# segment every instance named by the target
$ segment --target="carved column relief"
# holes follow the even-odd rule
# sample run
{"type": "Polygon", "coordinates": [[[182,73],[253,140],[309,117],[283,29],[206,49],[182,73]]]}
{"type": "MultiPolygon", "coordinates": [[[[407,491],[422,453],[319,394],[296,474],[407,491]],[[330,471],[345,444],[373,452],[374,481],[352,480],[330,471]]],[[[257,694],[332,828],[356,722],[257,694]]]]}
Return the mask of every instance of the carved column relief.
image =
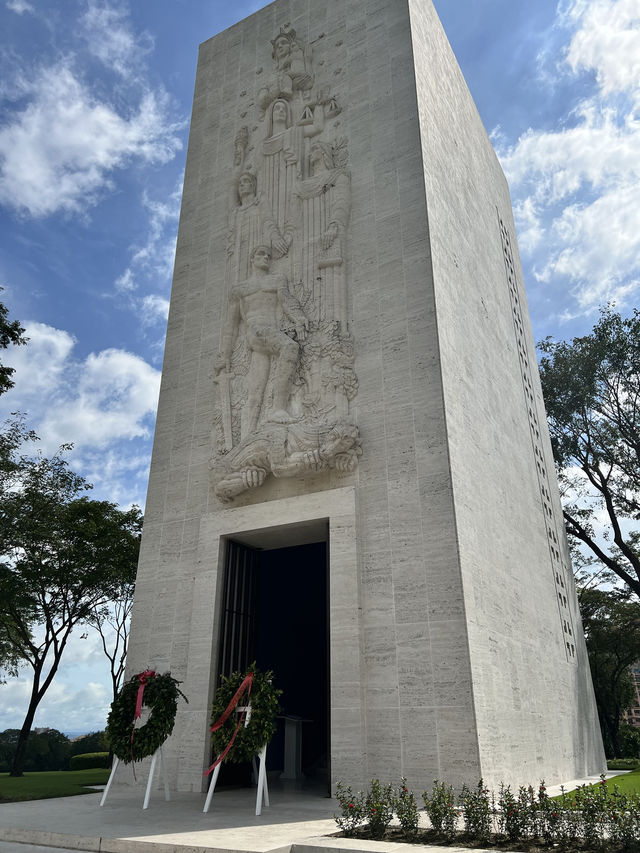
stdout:
{"type": "Polygon", "coordinates": [[[335,95],[318,83],[311,46],[302,42],[287,24],[271,42],[272,69],[256,93],[255,126],[246,126],[247,112],[241,113],[233,150],[229,154],[230,173],[225,291],[226,305],[215,377],[217,391],[212,468],[217,497],[228,502],[246,490],[260,487],[268,476],[291,477],[334,469],[344,472],[355,470],[361,450],[358,430],[348,411],[359,387],[354,370],[354,348],[347,317],[347,262],[351,193],[347,138],[336,136],[336,117],[342,112],[335,95]]]}

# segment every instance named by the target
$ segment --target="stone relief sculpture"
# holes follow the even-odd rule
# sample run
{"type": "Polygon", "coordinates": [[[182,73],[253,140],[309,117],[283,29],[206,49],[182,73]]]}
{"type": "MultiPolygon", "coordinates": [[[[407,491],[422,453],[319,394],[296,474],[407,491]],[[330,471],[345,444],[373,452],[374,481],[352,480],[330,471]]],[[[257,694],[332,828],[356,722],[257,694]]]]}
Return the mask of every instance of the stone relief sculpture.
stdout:
{"type": "Polygon", "coordinates": [[[301,239],[298,244],[300,269],[304,280],[312,282],[314,301],[318,307],[320,319],[335,317],[346,329],[347,319],[345,284],[343,280],[343,266],[346,235],[350,211],[350,178],[346,167],[346,140],[342,139],[337,146],[314,140],[310,146],[309,159],[309,177],[298,182],[294,191],[299,203],[298,220],[301,224],[301,239]]]}
{"type": "Polygon", "coordinates": [[[311,46],[302,42],[287,24],[271,42],[274,70],[257,93],[257,126],[239,126],[234,143],[228,209],[226,308],[214,378],[217,390],[212,467],[216,495],[226,502],[248,490],[259,488],[270,474],[275,477],[307,476],[332,469],[344,473],[355,470],[361,450],[357,427],[350,416],[349,404],[356,397],[358,384],[354,368],[354,343],[348,327],[347,289],[348,269],[348,237],[351,196],[347,138],[333,136],[341,109],[328,88],[317,87],[311,46]]]}
{"type": "MultiPolygon", "coordinates": [[[[241,442],[255,432],[261,412],[271,422],[288,423],[295,419],[286,411],[291,385],[299,355],[299,344],[280,328],[279,310],[294,326],[297,340],[304,341],[310,323],[289,291],[287,279],[283,274],[270,274],[271,254],[269,247],[260,245],[252,251],[250,260],[253,270],[251,276],[232,290],[222,333],[222,344],[216,371],[230,377],[233,348],[241,322],[244,326],[245,344],[250,354],[246,380],[247,398],[242,411],[240,436],[241,442]],[[272,373],[272,401],[267,413],[265,404],[265,392],[270,373],[272,373]]],[[[224,438],[229,443],[230,435],[224,438]]]]}
{"type": "Polygon", "coordinates": [[[312,49],[310,45],[305,45],[296,38],[296,31],[285,25],[271,42],[272,46],[272,58],[275,64],[275,72],[266,87],[262,88],[258,94],[258,102],[260,106],[262,119],[268,106],[280,96],[290,101],[296,91],[302,92],[305,97],[314,84],[314,75],[312,69],[312,49]]]}
{"type": "Polygon", "coordinates": [[[243,171],[234,182],[234,197],[229,218],[229,226],[227,248],[230,266],[230,286],[247,278],[251,272],[250,257],[252,250],[259,245],[268,245],[275,256],[280,257],[287,253],[291,237],[288,242],[278,228],[271,210],[266,202],[257,196],[257,177],[249,171],[243,171]]]}

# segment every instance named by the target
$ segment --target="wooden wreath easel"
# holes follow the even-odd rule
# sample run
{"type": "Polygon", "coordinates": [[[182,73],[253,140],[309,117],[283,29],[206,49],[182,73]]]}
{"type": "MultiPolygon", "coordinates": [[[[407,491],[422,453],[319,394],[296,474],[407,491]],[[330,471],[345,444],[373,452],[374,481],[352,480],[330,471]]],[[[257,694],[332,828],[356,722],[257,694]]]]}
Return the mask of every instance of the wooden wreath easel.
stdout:
{"type": "MultiPolygon", "coordinates": [[[[149,805],[152,785],[158,754],[160,755],[160,760],[163,776],[165,795],[165,801],[169,801],[170,797],[167,771],[164,759],[162,744],[153,754],[151,764],[143,805],[142,809],[147,809],[149,805]]],[[[120,762],[117,756],[114,756],[114,760],[111,772],[100,802],[100,808],[104,805],[117,769],[120,762]]]]}
{"type": "MultiPolygon", "coordinates": [[[[270,806],[268,789],[268,785],[266,777],[266,757],[267,743],[260,750],[257,756],[259,764],[257,771],[258,782],[255,813],[258,817],[261,813],[263,802],[266,807],[270,806]]],[[[208,813],[222,763],[221,761],[213,770],[203,811],[204,813],[208,813]]],[[[251,703],[246,706],[241,706],[234,709],[236,713],[246,713],[244,721],[244,728],[248,726],[251,716],[251,703]]],[[[253,761],[254,772],[256,770],[256,757],[253,761]]]]}

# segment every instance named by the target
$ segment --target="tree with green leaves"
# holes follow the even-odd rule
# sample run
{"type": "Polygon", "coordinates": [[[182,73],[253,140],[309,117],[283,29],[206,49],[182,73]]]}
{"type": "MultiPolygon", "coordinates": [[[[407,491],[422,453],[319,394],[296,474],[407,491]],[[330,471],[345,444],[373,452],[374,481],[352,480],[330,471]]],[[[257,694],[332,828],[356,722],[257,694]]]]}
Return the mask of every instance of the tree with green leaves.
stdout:
{"type": "Polygon", "coordinates": [[[18,739],[11,775],[21,776],[29,736],[37,707],[54,679],[70,634],[76,625],[89,623],[93,614],[116,596],[124,581],[132,583],[135,577],[142,517],[138,507],[123,512],[111,502],[91,500],[83,493],[90,488],[85,479],[71,471],[64,457],[65,447],[49,459],[39,454],[29,456],[22,454],[16,443],[20,430],[16,428],[14,445],[7,452],[0,483],[0,648],[17,664],[30,666],[33,672],[33,683],[28,709],[18,739]]]}
{"type": "MultiPolygon", "coordinates": [[[[24,329],[17,320],[9,320],[9,314],[8,310],[4,304],[0,302],[0,349],[6,349],[12,346],[25,345],[27,340],[24,336],[24,329]]],[[[8,367],[0,363],[0,394],[2,394],[14,386],[13,378],[14,368],[8,367]]]]}
{"type": "Polygon", "coordinates": [[[618,576],[636,595],[640,596],[640,399],[640,311],[626,318],[607,307],[589,335],[575,338],[570,342],[555,342],[548,338],[538,346],[542,353],[540,371],[554,455],[563,497],[563,509],[567,532],[570,538],[586,547],[601,563],[618,576]],[[601,518],[605,518],[605,530],[601,530],[601,518]]]}
{"type": "Polygon", "coordinates": [[[620,735],[620,727],[624,713],[635,701],[635,690],[630,669],[633,664],[640,659],[640,606],[626,589],[587,587],[579,590],[579,600],[594,689],[605,749],[609,756],[624,757],[620,735]]]}

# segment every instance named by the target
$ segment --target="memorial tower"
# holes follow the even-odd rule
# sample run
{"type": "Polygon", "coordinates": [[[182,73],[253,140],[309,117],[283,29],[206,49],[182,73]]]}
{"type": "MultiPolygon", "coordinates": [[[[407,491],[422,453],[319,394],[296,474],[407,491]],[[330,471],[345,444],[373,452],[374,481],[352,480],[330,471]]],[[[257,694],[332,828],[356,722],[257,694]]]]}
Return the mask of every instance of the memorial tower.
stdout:
{"type": "Polygon", "coordinates": [[[207,728],[210,702],[220,675],[256,662],[275,672],[285,714],[302,718],[302,770],[353,785],[405,775],[416,788],[440,777],[450,783],[554,783],[602,771],[604,758],[565,536],[506,181],[430,0],[278,0],[200,47],[161,390],[129,650],[129,672],[170,669],[188,697],[167,747],[172,785],[180,790],[202,790],[209,753],[207,728]]]}

